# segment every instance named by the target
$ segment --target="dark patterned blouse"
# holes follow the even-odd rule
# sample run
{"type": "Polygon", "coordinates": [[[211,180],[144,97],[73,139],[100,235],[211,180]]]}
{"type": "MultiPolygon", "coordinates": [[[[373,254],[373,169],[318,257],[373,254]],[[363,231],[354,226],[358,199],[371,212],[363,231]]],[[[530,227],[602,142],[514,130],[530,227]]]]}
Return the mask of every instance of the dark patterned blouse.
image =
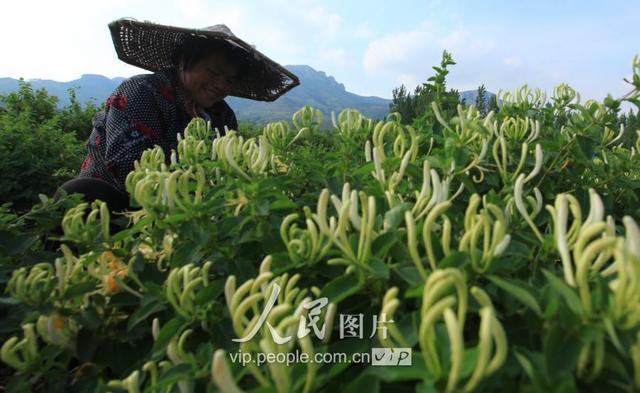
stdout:
{"type": "MultiPolygon", "coordinates": [[[[185,109],[185,95],[177,82],[177,77],[174,71],[161,72],[134,76],[122,83],[105,102],[105,110],[96,114],[92,120],[93,130],[86,144],[87,154],[79,173],[79,177],[95,177],[105,180],[120,190],[126,192],[124,183],[127,175],[134,168],[134,161],[140,158],[143,151],[158,145],[163,149],[168,163],[172,149],[177,149],[177,134],[182,132],[192,117],[185,109]]],[[[237,121],[234,113],[226,102],[222,101],[200,115],[211,122],[212,128],[218,128],[222,136],[225,132],[225,126],[231,129],[237,129],[237,121]]]]}

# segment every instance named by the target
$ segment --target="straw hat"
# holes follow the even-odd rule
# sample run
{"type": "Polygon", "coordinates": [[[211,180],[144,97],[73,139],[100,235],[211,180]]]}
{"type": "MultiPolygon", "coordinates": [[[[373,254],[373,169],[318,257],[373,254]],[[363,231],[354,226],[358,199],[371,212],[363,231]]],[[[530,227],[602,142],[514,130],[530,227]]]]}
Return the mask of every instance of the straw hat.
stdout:
{"type": "Polygon", "coordinates": [[[173,67],[172,59],[174,51],[187,38],[191,36],[200,36],[224,42],[246,52],[248,61],[246,75],[236,86],[231,95],[260,101],[273,101],[300,83],[298,77],[289,71],[234,35],[226,25],[217,25],[200,29],[191,29],[157,24],[146,21],[142,22],[128,18],[123,18],[110,23],[109,27],[117,54],[119,59],[129,64],[154,72],[166,70],[173,67]]]}

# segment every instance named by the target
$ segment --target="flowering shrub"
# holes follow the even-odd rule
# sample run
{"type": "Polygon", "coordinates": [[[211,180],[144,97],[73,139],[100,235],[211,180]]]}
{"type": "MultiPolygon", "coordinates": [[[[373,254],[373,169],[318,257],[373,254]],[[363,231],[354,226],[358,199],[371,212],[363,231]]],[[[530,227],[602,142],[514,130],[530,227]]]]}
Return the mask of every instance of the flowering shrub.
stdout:
{"type": "MultiPolygon", "coordinates": [[[[8,392],[43,386],[48,391],[159,391],[286,392],[386,390],[434,391],[634,391],[640,389],[640,237],[638,199],[640,188],[639,140],[633,148],[619,143],[623,130],[614,133],[616,100],[579,102],[577,92],[562,84],[549,104],[542,92],[525,88],[499,95],[500,111],[483,116],[474,108],[459,107],[453,116],[443,112],[437,99],[430,109],[434,123],[427,127],[403,125],[398,113],[376,122],[349,108],[333,118],[334,131],[327,135],[318,130],[322,114],[307,106],[293,116],[293,123],[280,122],[267,125],[261,134],[248,137],[232,131],[211,141],[211,130],[200,118],[190,122],[169,161],[160,148],[145,151],[125,183],[135,208],[126,214],[130,225],[112,234],[111,218],[101,201],[70,208],[61,223],[64,233],[60,254],[50,260],[25,261],[13,257],[2,263],[18,263],[6,280],[0,358],[11,371],[8,392]],[[352,354],[393,347],[412,348],[409,365],[379,366],[367,363],[255,362],[260,355],[352,354]],[[347,338],[343,322],[354,315],[362,320],[366,334],[347,338]],[[245,354],[255,361],[238,362],[245,354]]],[[[640,94],[640,63],[635,59],[632,92],[623,99],[637,105],[640,94]]]]}

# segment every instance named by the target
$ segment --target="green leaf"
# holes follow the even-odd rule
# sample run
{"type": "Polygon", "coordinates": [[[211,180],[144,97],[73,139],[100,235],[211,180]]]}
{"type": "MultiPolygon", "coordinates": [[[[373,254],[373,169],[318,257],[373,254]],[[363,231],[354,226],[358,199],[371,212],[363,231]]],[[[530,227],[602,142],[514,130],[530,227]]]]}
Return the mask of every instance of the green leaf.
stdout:
{"type": "Polygon", "coordinates": [[[156,297],[147,295],[143,300],[140,308],[137,309],[129,318],[127,326],[127,331],[131,331],[135,326],[146,319],[151,315],[160,311],[167,309],[166,308],[162,301],[156,297]]]}
{"type": "Polygon", "coordinates": [[[202,305],[213,302],[223,291],[226,280],[221,279],[212,282],[206,287],[198,292],[194,300],[195,305],[202,305]]]}
{"type": "Polygon", "coordinates": [[[576,137],[577,143],[578,141],[579,150],[582,154],[584,159],[590,159],[593,157],[596,144],[597,143],[590,138],[582,135],[577,135],[576,137]]]}
{"type": "Polygon", "coordinates": [[[393,267],[392,269],[400,278],[408,283],[410,287],[418,286],[423,283],[423,281],[415,265],[413,264],[404,264],[397,266],[393,267]]]}
{"type": "Polygon", "coordinates": [[[373,171],[375,170],[375,166],[373,162],[369,162],[352,172],[353,177],[354,176],[360,176],[369,174],[373,171]]]}
{"type": "Polygon", "coordinates": [[[364,281],[361,273],[354,274],[349,274],[340,276],[334,279],[324,286],[319,297],[327,297],[329,301],[338,304],[339,302],[356,293],[362,288],[364,281]]]}
{"type": "Polygon", "coordinates": [[[270,211],[281,210],[293,210],[298,208],[299,206],[295,203],[292,201],[288,199],[278,199],[270,204],[270,211]]]}
{"type": "Polygon", "coordinates": [[[65,299],[72,299],[79,296],[91,291],[95,290],[97,284],[93,281],[86,281],[88,282],[83,282],[72,286],[65,290],[63,297],[65,299]]]}
{"type": "Polygon", "coordinates": [[[193,381],[192,373],[193,369],[192,365],[188,363],[180,363],[170,368],[159,377],[157,384],[157,388],[167,387],[178,382],[183,381],[193,381]]]}
{"type": "Polygon", "coordinates": [[[561,295],[566,302],[568,306],[575,314],[580,315],[582,314],[582,306],[579,298],[575,291],[569,287],[566,283],[552,273],[545,269],[542,269],[543,274],[546,276],[552,288],[561,295]]]}
{"type": "Polygon", "coordinates": [[[81,325],[86,328],[90,330],[96,330],[100,325],[102,321],[95,309],[95,308],[91,307],[79,313],[76,318],[81,325]]]}
{"type": "Polygon", "coordinates": [[[407,290],[404,295],[405,298],[418,298],[422,296],[423,295],[424,287],[424,283],[420,285],[413,287],[407,290]]]}
{"type": "Polygon", "coordinates": [[[152,358],[158,360],[164,353],[167,346],[173,338],[179,334],[182,329],[184,325],[184,321],[179,318],[174,318],[162,326],[153,346],[152,351],[152,358]]]}
{"type": "Polygon", "coordinates": [[[456,178],[463,183],[465,187],[465,190],[467,190],[471,193],[476,193],[478,192],[476,186],[476,185],[472,180],[471,176],[462,174],[456,178]]]}
{"type": "Polygon", "coordinates": [[[460,376],[461,378],[465,378],[468,376],[470,376],[475,369],[477,361],[479,351],[478,346],[469,349],[465,349],[464,353],[463,360],[462,370],[460,376]]]}
{"type": "Polygon", "coordinates": [[[39,235],[21,235],[13,237],[8,241],[3,241],[3,248],[6,247],[6,254],[12,256],[20,254],[27,250],[39,239],[39,235]]]}
{"type": "Polygon", "coordinates": [[[416,385],[415,390],[416,393],[438,393],[439,391],[434,385],[434,381],[422,381],[416,385]]]}
{"type": "Polygon", "coordinates": [[[384,221],[391,229],[396,229],[399,224],[404,221],[404,216],[405,212],[411,208],[412,204],[408,202],[404,202],[396,206],[390,210],[385,214],[384,221]]]}
{"type": "Polygon", "coordinates": [[[361,374],[353,380],[348,383],[342,390],[346,393],[354,393],[367,392],[376,393],[380,392],[380,381],[375,375],[367,374],[361,374]]]}
{"type": "Polygon", "coordinates": [[[173,224],[185,221],[186,220],[190,219],[190,215],[185,213],[174,213],[176,214],[171,214],[166,217],[163,219],[163,223],[168,224],[173,224]]]}
{"type": "Polygon", "coordinates": [[[383,279],[388,280],[389,276],[389,269],[387,265],[380,259],[376,258],[370,260],[369,268],[370,266],[374,271],[376,276],[383,279]]]}
{"type": "Polygon", "coordinates": [[[411,163],[409,164],[408,164],[405,171],[406,175],[411,177],[417,180],[422,181],[423,175],[423,171],[421,165],[419,168],[416,164],[411,163]]]}
{"type": "Polygon", "coordinates": [[[77,335],[77,341],[76,345],[78,358],[82,361],[90,361],[94,354],[95,350],[98,346],[99,340],[96,336],[95,332],[88,329],[81,329],[77,335]]]}
{"type": "Polygon", "coordinates": [[[384,258],[389,250],[395,243],[398,239],[397,232],[393,231],[389,231],[384,233],[376,238],[372,243],[371,248],[373,255],[374,255],[380,258],[384,258]]]}
{"type": "Polygon", "coordinates": [[[571,334],[563,327],[556,324],[545,334],[543,347],[547,366],[551,376],[558,376],[564,373],[570,373],[575,369],[579,354],[582,346],[580,341],[576,336],[571,334]]]}
{"type": "Polygon", "coordinates": [[[445,257],[438,262],[438,267],[441,268],[453,267],[458,268],[462,268],[469,260],[468,252],[452,251],[451,254],[445,257]]]}
{"type": "Polygon", "coordinates": [[[487,278],[499,287],[514,297],[519,301],[535,312],[540,316],[542,315],[542,311],[534,295],[531,294],[532,290],[529,286],[524,283],[513,280],[508,280],[492,275],[487,276],[487,278]]]}
{"type": "Polygon", "coordinates": [[[521,353],[515,351],[514,353],[517,360],[520,364],[522,368],[536,388],[536,391],[542,391],[542,384],[534,366],[528,357],[521,353]]]}

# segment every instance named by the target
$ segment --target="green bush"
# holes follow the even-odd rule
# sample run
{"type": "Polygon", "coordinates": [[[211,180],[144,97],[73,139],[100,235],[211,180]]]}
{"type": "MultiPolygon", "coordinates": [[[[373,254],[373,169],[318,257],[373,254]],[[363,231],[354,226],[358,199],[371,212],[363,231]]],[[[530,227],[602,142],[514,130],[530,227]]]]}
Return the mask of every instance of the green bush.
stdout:
{"type": "Polygon", "coordinates": [[[0,112],[0,180],[0,201],[11,202],[15,211],[24,211],[36,202],[39,193],[52,195],[60,184],[72,178],[78,173],[81,163],[84,158],[83,142],[74,131],[91,129],[90,116],[97,110],[92,105],[83,110],[74,99],[71,105],[60,110],[56,108],[57,97],[51,96],[43,89],[34,91],[29,83],[21,81],[19,90],[0,97],[0,105],[4,110],[0,112]]]}

